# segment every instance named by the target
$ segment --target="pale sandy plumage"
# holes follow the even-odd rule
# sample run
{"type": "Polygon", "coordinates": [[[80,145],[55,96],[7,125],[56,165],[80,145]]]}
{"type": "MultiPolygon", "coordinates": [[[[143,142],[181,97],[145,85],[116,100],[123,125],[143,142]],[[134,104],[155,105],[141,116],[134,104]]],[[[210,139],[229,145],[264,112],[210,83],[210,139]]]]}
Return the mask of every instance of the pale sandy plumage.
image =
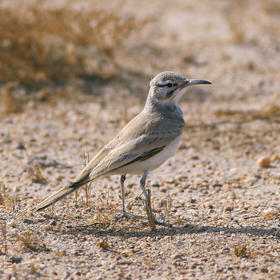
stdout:
{"type": "Polygon", "coordinates": [[[173,154],[168,154],[166,159],[164,158],[151,168],[145,162],[149,157],[163,151],[168,145],[178,138],[181,133],[185,123],[182,121],[175,125],[169,127],[168,123],[170,120],[163,119],[155,112],[152,117],[147,118],[148,113],[144,110],[128,123],[113,140],[106,145],[86,166],[70,185],[47,198],[37,205],[37,209],[40,210],[46,207],[69,194],[82,185],[99,177],[106,174],[143,174],[146,169],[154,170],[158,166],[173,154]],[[140,162],[144,166],[138,168],[140,162]],[[166,125],[169,129],[162,130],[166,125]]]}
{"type": "Polygon", "coordinates": [[[184,127],[184,121],[182,112],[176,103],[181,95],[181,89],[192,83],[195,84],[210,83],[203,80],[189,80],[180,75],[173,72],[164,72],[157,75],[150,83],[151,88],[143,111],[133,119],[118,133],[116,137],[112,140],[92,159],[75,179],[69,185],[50,196],[36,206],[36,210],[41,210],[45,208],[66,196],[81,186],[101,176],[109,174],[109,175],[118,174],[122,175],[123,182],[121,181],[123,204],[123,211],[124,217],[128,215],[125,211],[123,191],[123,184],[126,174],[143,174],[141,187],[146,195],[144,187],[147,173],[159,166],[175,153],[184,127]]]}

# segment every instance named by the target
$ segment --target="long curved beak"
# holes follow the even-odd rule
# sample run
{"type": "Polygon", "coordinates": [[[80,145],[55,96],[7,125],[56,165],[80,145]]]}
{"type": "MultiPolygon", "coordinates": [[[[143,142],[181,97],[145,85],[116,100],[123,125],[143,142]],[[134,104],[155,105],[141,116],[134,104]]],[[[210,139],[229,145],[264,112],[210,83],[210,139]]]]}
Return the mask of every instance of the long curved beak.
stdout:
{"type": "Polygon", "coordinates": [[[178,88],[182,89],[191,85],[207,84],[212,84],[212,83],[206,80],[194,79],[186,79],[185,82],[177,87],[178,88]]]}
{"type": "Polygon", "coordinates": [[[206,80],[193,79],[189,79],[187,83],[187,85],[191,85],[206,84],[210,84],[212,83],[206,80]]]}

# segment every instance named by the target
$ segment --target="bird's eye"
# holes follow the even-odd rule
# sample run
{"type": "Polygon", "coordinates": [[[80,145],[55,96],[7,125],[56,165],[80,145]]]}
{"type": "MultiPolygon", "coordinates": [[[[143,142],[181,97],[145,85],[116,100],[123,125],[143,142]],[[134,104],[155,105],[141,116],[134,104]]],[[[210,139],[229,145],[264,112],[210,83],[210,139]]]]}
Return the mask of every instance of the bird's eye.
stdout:
{"type": "Polygon", "coordinates": [[[168,83],[166,86],[170,88],[171,86],[172,88],[172,83],[168,83]]]}

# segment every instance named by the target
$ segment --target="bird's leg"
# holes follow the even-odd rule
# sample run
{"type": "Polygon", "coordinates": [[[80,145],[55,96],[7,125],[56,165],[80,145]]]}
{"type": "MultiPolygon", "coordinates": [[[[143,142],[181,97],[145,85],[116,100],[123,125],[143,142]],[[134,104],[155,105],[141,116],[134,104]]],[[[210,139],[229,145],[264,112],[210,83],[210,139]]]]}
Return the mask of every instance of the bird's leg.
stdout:
{"type": "Polygon", "coordinates": [[[117,219],[117,220],[125,217],[128,218],[135,218],[134,216],[126,212],[125,205],[125,199],[124,184],[126,177],[126,175],[121,175],[120,182],[121,189],[122,203],[122,214],[120,214],[116,216],[115,215],[115,219],[117,219]]]}
{"type": "Polygon", "coordinates": [[[147,192],[145,188],[147,176],[148,175],[148,171],[146,170],[143,175],[140,181],[140,186],[144,194],[146,202],[146,206],[148,207],[148,204],[150,209],[148,209],[152,215],[153,220],[155,224],[167,226],[169,225],[165,223],[158,220],[157,219],[152,211],[151,206],[148,202],[149,198],[147,192]]]}

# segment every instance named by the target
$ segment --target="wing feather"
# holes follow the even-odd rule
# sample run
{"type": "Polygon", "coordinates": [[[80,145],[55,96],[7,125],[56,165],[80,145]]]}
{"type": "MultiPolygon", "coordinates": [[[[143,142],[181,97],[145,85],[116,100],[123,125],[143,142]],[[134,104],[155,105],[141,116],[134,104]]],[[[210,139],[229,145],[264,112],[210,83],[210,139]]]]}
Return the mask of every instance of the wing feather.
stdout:
{"type": "Polygon", "coordinates": [[[89,175],[90,180],[93,180],[98,177],[104,175],[136,161],[146,160],[161,151],[181,134],[184,126],[184,122],[174,122],[168,119],[159,117],[156,115],[151,118],[151,116],[147,117],[143,111],[126,125],[114,139],[109,143],[95,156],[75,179],[74,182],[78,182],[84,178],[84,177],[89,175]]]}

